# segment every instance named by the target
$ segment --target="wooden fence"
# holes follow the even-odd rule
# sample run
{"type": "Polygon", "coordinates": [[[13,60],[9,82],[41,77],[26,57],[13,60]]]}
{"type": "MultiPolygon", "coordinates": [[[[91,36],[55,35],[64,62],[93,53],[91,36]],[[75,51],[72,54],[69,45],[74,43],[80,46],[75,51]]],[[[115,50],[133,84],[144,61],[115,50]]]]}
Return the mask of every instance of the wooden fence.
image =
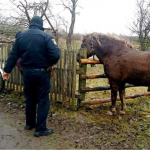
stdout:
{"type": "MultiPolygon", "coordinates": [[[[76,53],[78,51],[61,51],[61,57],[59,61],[55,66],[55,70],[53,75],[51,79],[51,86],[50,99],[54,102],[58,101],[65,105],[65,107],[68,107],[72,109],[76,109],[76,107],[87,104],[93,104],[91,105],[98,104],[108,102],[110,102],[110,98],[94,100],[89,100],[85,101],[85,94],[86,92],[97,91],[110,90],[110,86],[104,86],[91,88],[87,88],[86,85],[86,80],[89,79],[102,78],[106,78],[105,74],[87,75],[86,74],[87,68],[87,64],[99,64],[101,63],[97,60],[92,60],[86,59],[87,53],[86,55],[86,49],[80,49],[81,56],[82,55],[85,59],[81,59],[81,60],[79,64],[79,68],[77,70],[76,53]],[[78,73],[79,77],[79,81],[78,83],[76,79],[78,73]],[[78,85],[78,93],[76,93],[76,85],[78,85]]],[[[11,79],[10,77],[9,81],[5,82],[5,88],[10,89],[17,91],[23,92],[23,80],[20,72],[17,67],[14,67],[11,74],[11,79]]],[[[13,43],[1,43],[0,46],[0,68],[3,69],[7,59],[9,51],[11,50],[12,44],[13,43]]],[[[143,94],[139,94],[128,96],[127,95],[126,99],[138,97],[139,96],[150,95],[150,92],[143,94]]],[[[126,89],[128,87],[133,87],[133,85],[126,85],[126,89]]]]}
{"type": "MultiPolygon", "coordinates": [[[[59,61],[54,67],[55,67],[55,71],[54,72],[53,77],[51,77],[51,88],[50,97],[53,103],[57,101],[61,102],[66,106],[72,109],[75,109],[77,104],[75,96],[76,88],[76,62],[76,51],[61,51],[61,57],[59,61]]],[[[14,67],[13,71],[12,69],[11,77],[5,84],[5,88],[10,89],[17,91],[22,91],[23,93],[23,80],[20,72],[17,67],[14,67]]],[[[3,70],[5,64],[8,56],[9,51],[11,50],[12,44],[13,43],[1,43],[0,46],[0,68],[3,70]]]]}
{"type": "MultiPolygon", "coordinates": [[[[110,90],[110,86],[106,86],[96,87],[92,88],[86,87],[86,80],[89,79],[104,78],[108,78],[105,75],[105,74],[86,75],[87,69],[87,64],[101,64],[99,60],[93,60],[87,59],[87,53],[86,49],[80,49],[80,54],[82,57],[82,59],[81,59],[79,64],[79,68],[77,72],[79,75],[79,79],[78,96],[77,94],[78,102],[78,106],[83,106],[88,104],[93,105],[102,103],[106,103],[111,101],[111,98],[100,99],[94,100],[86,100],[85,102],[85,94],[86,92],[99,91],[110,90]]],[[[124,98],[128,99],[135,98],[141,96],[146,96],[150,95],[150,92],[146,92],[146,93],[137,94],[133,95],[129,95],[124,98]]],[[[134,87],[136,86],[132,85],[126,84],[125,88],[134,87]]],[[[117,98],[117,101],[121,99],[117,98]]]]}

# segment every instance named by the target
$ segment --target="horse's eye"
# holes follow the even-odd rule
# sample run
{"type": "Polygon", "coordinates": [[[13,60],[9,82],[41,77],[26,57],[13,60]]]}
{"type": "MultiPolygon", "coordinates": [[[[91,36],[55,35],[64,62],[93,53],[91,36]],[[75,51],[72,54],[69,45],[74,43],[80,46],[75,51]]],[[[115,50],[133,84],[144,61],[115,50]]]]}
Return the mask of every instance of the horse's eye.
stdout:
{"type": "Polygon", "coordinates": [[[81,48],[85,48],[86,47],[86,43],[84,42],[81,44],[81,48]]]}

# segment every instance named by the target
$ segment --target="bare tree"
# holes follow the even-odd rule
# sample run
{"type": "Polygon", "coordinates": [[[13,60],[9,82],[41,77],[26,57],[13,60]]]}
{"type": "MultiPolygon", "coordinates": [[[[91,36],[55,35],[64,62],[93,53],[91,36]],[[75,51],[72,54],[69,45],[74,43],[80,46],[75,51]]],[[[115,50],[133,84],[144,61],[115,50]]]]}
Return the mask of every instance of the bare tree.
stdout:
{"type": "Polygon", "coordinates": [[[47,2],[42,1],[36,2],[31,3],[26,0],[21,0],[23,1],[17,0],[10,0],[11,3],[15,6],[17,7],[13,10],[17,13],[15,15],[11,15],[11,17],[15,19],[16,21],[17,22],[26,27],[27,26],[29,26],[30,22],[32,17],[37,15],[41,17],[43,17],[45,13],[48,9],[49,6],[50,8],[49,1],[50,0],[45,1],[47,2]]]}
{"type": "Polygon", "coordinates": [[[6,29],[4,29],[4,26],[7,27],[15,32],[18,32],[18,30],[22,30],[21,31],[25,29],[29,26],[31,18],[36,15],[43,17],[44,21],[46,21],[47,22],[49,26],[52,34],[55,38],[57,43],[61,35],[60,36],[59,30],[63,24],[63,27],[65,27],[67,35],[66,42],[68,51],[69,50],[71,50],[72,36],[73,34],[76,17],[76,9],[78,5],[78,0],[59,0],[60,5],[63,6],[64,9],[69,10],[70,14],[71,14],[70,25],[71,26],[67,25],[70,24],[67,22],[65,17],[61,17],[60,15],[57,15],[57,17],[52,14],[52,3],[50,4],[49,0],[45,0],[45,1],[42,0],[31,2],[28,0],[9,0],[13,5],[13,7],[11,9],[12,13],[7,17],[2,19],[0,19],[0,27],[2,27],[2,25],[4,25],[3,28],[1,28],[1,30],[6,31],[6,29]],[[5,18],[5,22],[4,20],[5,18]]]}
{"type": "Polygon", "coordinates": [[[74,27],[76,18],[76,13],[77,15],[76,9],[78,5],[78,0],[69,0],[63,1],[65,0],[59,0],[61,1],[61,5],[65,8],[64,9],[70,10],[69,11],[71,15],[71,21],[68,34],[67,33],[66,45],[67,43],[67,48],[68,50],[72,50],[71,44],[72,40],[72,36],[74,31],[74,27]]]}
{"type": "MultiPolygon", "coordinates": [[[[50,20],[50,17],[48,17],[45,11],[43,15],[45,16],[45,17],[47,21],[51,28],[53,36],[55,37],[56,43],[58,43],[60,36],[59,32],[58,31],[58,26],[56,24],[55,28],[50,20]]],[[[55,18],[53,20],[57,21],[55,19],[55,18]]]]}
{"type": "MultiPolygon", "coordinates": [[[[25,0],[22,2],[23,1],[15,2],[18,0],[10,0],[20,11],[21,12],[19,16],[15,17],[15,19],[19,21],[16,22],[21,23],[23,23],[23,25],[29,26],[31,18],[36,15],[40,16],[41,18],[45,18],[45,21],[47,21],[50,27],[51,28],[46,28],[50,30],[51,30],[53,35],[55,37],[57,44],[60,36],[58,32],[58,29],[55,27],[54,26],[51,20],[55,20],[51,18],[55,18],[53,14],[52,15],[51,7],[52,7],[48,0],[45,2],[41,0],[42,1],[30,3],[25,0]]],[[[17,12],[18,14],[18,9],[17,12]]]]}
{"type": "Polygon", "coordinates": [[[149,35],[150,31],[150,1],[142,0],[137,0],[137,11],[135,15],[135,19],[133,23],[130,28],[129,28],[131,32],[137,35],[138,35],[139,39],[140,46],[142,51],[146,51],[150,45],[150,39],[149,35]]]}
{"type": "Polygon", "coordinates": [[[50,14],[46,17],[49,18],[52,16],[53,16],[51,10],[51,3],[50,5],[49,0],[44,0],[46,1],[41,0],[37,2],[37,1],[32,2],[32,3],[27,0],[9,0],[13,5],[12,4],[11,12],[13,12],[14,13],[10,13],[10,15],[6,17],[2,16],[1,15],[0,22],[0,28],[3,24],[3,28],[0,30],[6,33],[6,28],[10,30],[10,27],[14,32],[18,32],[18,30],[23,30],[29,27],[30,21],[33,16],[37,16],[36,15],[44,18],[43,20],[48,20],[46,19],[45,19],[45,14],[47,10],[47,14],[50,14]]]}

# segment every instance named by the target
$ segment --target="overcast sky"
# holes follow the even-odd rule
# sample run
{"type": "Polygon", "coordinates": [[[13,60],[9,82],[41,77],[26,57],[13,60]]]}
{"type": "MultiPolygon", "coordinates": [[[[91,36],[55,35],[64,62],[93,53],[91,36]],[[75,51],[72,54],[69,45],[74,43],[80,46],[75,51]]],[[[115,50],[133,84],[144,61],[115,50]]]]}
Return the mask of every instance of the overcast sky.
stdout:
{"type": "Polygon", "coordinates": [[[84,8],[80,9],[80,15],[77,15],[76,18],[75,32],[86,33],[92,32],[111,33],[121,34],[128,35],[130,34],[128,27],[133,21],[134,16],[135,12],[136,4],[136,0],[79,0],[81,5],[84,8]]]}
{"type": "MultiPolygon", "coordinates": [[[[129,32],[128,26],[130,26],[133,21],[136,7],[136,0],[79,0],[79,6],[83,7],[82,8],[78,7],[77,12],[81,12],[79,13],[81,14],[76,16],[76,20],[74,32],[77,33],[83,33],[81,34],[93,32],[108,33],[113,33],[117,34],[130,35],[130,30],[129,32]]],[[[62,15],[64,12],[64,17],[70,19],[69,12],[67,11],[61,11],[64,9],[58,8],[61,6],[55,6],[53,9],[57,12],[61,12],[62,15]]],[[[7,7],[9,2],[8,0],[0,0],[2,2],[3,2],[7,3],[7,7]]],[[[58,0],[50,0],[51,3],[51,1],[55,2],[58,0]]],[[[33,1],[35,0],[30,0],[33,1]]]]}

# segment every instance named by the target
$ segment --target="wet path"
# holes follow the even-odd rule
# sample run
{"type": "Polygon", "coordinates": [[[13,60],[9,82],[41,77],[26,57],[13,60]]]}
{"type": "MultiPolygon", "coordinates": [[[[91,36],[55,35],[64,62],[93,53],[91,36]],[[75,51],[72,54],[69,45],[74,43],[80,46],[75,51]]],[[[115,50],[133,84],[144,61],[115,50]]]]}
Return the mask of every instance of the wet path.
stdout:
{"type": "Polygon", "coordinates": [[[0,103],[0,149],[34,149],[49,148],[43,145],[42,140],[43,139],[46,137],[41,137],[37,138],[33,136],[34,130],[34,129],[30,131],[26,131],[24,130],[25,118],[24,114],[24,110],[20,111],[16,109],[16,110],[14,109],[9,112],[7,111],[10,111],[10,109],[6,107],[6,109],[3,104],[0,103]]]}

